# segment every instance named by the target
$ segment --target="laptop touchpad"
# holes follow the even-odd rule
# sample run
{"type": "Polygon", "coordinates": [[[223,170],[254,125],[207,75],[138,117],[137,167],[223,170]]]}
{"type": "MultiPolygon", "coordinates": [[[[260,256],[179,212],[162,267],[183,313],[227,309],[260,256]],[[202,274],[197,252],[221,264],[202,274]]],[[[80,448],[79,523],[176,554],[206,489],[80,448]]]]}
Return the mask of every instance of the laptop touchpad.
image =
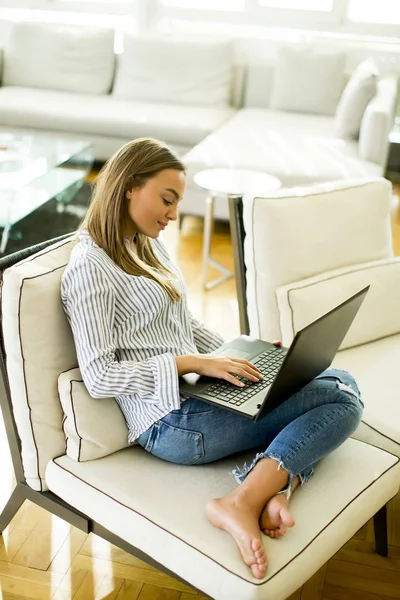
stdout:
{"type": "Polygon", "coordinates": [[[227,347],[222,350],[215,355],[220,356],[224,356],[236,358],[245,358],[251,355],[248,352],[242,351],[234,347],[227,347]]]}

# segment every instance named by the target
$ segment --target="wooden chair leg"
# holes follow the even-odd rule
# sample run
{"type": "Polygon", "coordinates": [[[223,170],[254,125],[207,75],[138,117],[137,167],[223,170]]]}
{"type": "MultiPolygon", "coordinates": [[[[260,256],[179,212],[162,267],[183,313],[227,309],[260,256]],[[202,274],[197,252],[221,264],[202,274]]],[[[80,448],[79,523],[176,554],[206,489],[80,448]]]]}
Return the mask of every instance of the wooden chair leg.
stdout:
{"type": "Polygon", "coordinates": [[[376,552],[380,555],[386,557],[388,554],[387,522],[387,505],[384,505],[374,516],[374,528],[375,544],[376,552]]]}
{"type": "Polygon", "coordinates": [[[0,515],[0,535],[4,531],[22,505],[26,498],[24,491],[21,486],[17,484],[10,497],[8,501],[0,515]]]}

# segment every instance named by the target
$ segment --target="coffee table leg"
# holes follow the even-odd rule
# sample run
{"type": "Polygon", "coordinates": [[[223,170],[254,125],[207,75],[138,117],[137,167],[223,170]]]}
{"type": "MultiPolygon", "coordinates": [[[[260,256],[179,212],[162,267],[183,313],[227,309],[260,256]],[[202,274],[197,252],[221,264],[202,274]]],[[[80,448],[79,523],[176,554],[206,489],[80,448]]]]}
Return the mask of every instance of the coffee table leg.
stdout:
{"type": "Polygon", "coordinates": [[[211,194],[206,198],[205,205],[204,230],[203,241],[203,285],[206,290],[210,290],[233,276],[234,274],[212,258],[211,255],[211,243],[214,226],[214,211],[215,197],[211,194]],[[208,270],[208,266],[210,263],[224,275],[210,282],[207,282],[208,270]]]}
{"type": "Polygon", "coordinates": [[[11,227],[10,225],[6,225],[3,231],[0,244],[0,254],[3,254],[6,248],[9,237],[9,235],[11,227]]]}

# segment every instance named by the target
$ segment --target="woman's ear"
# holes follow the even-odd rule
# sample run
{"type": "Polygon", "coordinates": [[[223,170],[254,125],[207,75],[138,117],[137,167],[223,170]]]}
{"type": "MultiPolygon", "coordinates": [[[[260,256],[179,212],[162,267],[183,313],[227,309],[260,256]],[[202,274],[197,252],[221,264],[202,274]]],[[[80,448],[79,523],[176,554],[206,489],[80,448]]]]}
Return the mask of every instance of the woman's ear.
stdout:
{"type": "Polygon", "coordinates": [[[128,190],[125,195],[125,196],[127,200],[131,200],[133,196],[134,190],[134,188],[133,188],[129,190],[128,190]]]}

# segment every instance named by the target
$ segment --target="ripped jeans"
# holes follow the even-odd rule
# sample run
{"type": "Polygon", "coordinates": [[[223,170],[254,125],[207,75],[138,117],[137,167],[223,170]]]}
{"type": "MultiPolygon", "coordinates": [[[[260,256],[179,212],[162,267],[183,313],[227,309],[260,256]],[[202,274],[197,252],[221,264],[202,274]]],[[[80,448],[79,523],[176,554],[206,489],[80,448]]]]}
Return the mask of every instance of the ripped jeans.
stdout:
{"type": "Polygon", "coordinates": [[[315,464],[339,446],[355,431],[361,420],[363,406],[358,388],[352,376],[345,371],[329,368],[259,421],[255,422],[243,416],[193,398],[184,401],[179,409],[173,411],[154,424],[136,440],[146,451],[169,462],[188,465],[199,465],[209,463],[230,455],[254,449],[258,451],[251,465],[232,471],[238,483],[242,482],[250,471],[261,458],[271,457],[290,474],[286,490],[289,495],[294,477],[298,476],[302,485],[311,475],[315,464]]]}

